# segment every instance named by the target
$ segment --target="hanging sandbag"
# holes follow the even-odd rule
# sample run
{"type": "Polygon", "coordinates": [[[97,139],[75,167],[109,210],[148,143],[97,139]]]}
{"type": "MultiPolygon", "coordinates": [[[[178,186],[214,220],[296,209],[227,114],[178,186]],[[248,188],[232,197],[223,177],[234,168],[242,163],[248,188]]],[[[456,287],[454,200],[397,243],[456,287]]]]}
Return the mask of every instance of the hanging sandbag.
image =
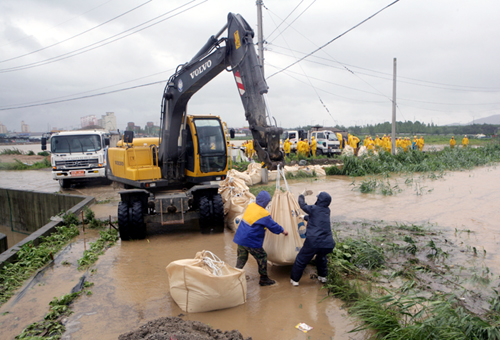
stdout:
{"type": "Polygon", "coordinates": [[[266,230],[263,246],[267,254],[268,260],[274,264],[281,265],[292,265],[298,253],[302,247],[305,239],[306,223],[300,216],[305,214],[301,210],[297,201],[293,195],[289,190],[284,171],[278,168],[278,172],[276,189],[271,202],[270,213],[272,218],[288,232],[288,237],[280,237],[266,230]],[[286,192],[282,192],[280,184],[280,177],[284,178],[286,192]]]}
{"type": "Polygon", "coordinates": [[[206,250],[197,253],[194,259],[184,259],[171,262],[166,268],[168,276],[171,296],[181,309],[185,312],[204,312],[232,307],[240,305],[246,302],[247,286],[244,270],[235,268],[228,265],[212,253],[206,250]]]}

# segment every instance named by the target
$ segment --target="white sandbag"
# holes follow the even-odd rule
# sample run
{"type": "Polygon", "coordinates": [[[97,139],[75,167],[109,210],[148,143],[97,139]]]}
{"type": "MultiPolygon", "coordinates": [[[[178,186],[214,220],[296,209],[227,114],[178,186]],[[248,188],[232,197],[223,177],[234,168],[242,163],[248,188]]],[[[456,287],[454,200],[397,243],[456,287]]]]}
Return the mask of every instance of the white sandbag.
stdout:
{"type": "Polygon", "coordinates": [[[231,206],[229,211],[225,218],[226,226],[235,232],[237,230],[237,226],[234,222],[236,216],[243,214],[246,208],[250,203],[255,201],[255,196],[249,192],[242,195],[232,197],[230,200],[231,206]]]}
{"type": "Polygon", "coordinates": [[[277,179],[277,188],[272,198],[270,212],[272,218],[288,232],[288,236],[285,237],[274,234],[267,229],[263,245],[268,256],[268,260],[274,264],[281,265],[292,265],[298,253],[302,247],[305,239],[306,222],[299,217],[304,214],[293,194],[289,191],[284,172],[277,170],[280,174],[277,179]],[[281,192],[279,180],[282,176],[284,179],[287,192],[281,192]]]}
{"type": "Polygon", "coordinates": [[[358,151],[358,156],[368,155],[366,154],[368,154],[368,150],[365,146],[361,146],[358,151]]]}
{"type": "Polygon", "coordinates": [[[250,163],[247,168],[246,172],[250,177],[252,181],[252,185],[255,185],[261,183],[262,181],[261,164],[259,163],[250,163]]]}
{"type": "Polygon", "coordinates": [[[268,170],[268,181],[276,181],[277,175],[277,171],[275,170],[268,170]]]}
{"type": "Polygon", "coordinates": [[[295,175],[297,174],[299,170],[299,166],[297,165],[295,166],[284,166],[285,175],[291,173],[289,174],[295,175]]]}
{"type": "Polygon", "coordinates": [[[319,165],[313,165],[314,171],[318,177],[326,176],[326,172],[323,166],[319,165]]]}
{"type": "Polygon", "coordinates": [[[239,178],[243,180],[247,186],[251,186],[252,184],[252,180],[248,174],[244,172],[240,172],[234,169],[227,171],[227,176],[230,177],[239,178]]]}
{"type": "Polygon", "coordinates": [[[194,259],[184,259],[171,262],[166,268],[168,276],[171,296],[181,309],[185,312],[204,312],[232,307],[240,305],[246,302],[247,286],[244,270],[232,267],[225,263],[208,251],[203,251],[197,253],[194,259]]]}
{"type": "Polygon", "coordinates": [[[354,149],[350,146],[346,144],[345,148],[342,151],[342,155],[350,156],[354,155],[354,149]]]}

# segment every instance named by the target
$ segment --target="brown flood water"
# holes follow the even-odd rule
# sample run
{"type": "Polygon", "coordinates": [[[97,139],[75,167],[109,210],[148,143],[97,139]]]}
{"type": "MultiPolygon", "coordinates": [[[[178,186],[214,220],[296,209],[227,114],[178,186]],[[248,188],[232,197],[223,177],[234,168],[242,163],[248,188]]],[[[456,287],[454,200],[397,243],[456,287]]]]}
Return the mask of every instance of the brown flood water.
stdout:
{"type": "MultiPolygon", "coordinates": [[[[148,321],[164,316],[175,316],[183,313],[168,294],[169,287],[165,267],[174,260],[194,257],[197,251],[210,250],[232,266],[236,261],[236,245],[232,242],[233,232],[215,235],[201,235],[194,224],[173,232],[153,232],[143,241],[121,242],[107,250],[96,265],[97,270],[90,279],[95,285],[90,296],[82,296],[73,306],[74,314],[68,318],[65,339],[116,339],[119,334],[129,331],[148,321]]],[[[296,195],[305,188],[313,190],[315,195],[306,198],[309,203],[314,203],[316,193],[327,190],[332,196],[332,221],[367,221],[371,220],[412,224],[433,223],[453,234],[456,228],[472,230],[467,243],[486,250],[485,262],[494,274],[500,274],[500,260],[496,251],[500,238],[498,223],[500,219],[500,169],[496,167],[484,167],[469,171],[447,173],[443,178],[435,180],[426,179],[417,174],[413,175],[413,184],[406,186],[404,176],[388,178],[393,186],[397,184],[403,191],[394,196],[384,196],[377,194],[363,194],[352,190],[352,178],[332,177],[316,180],[289,181],[290,189],[296,195]]],[[[309,266],[298,287],[292,287],[289,282],[290,267],[269,266],[269,275],[279,283],[270,287],[259,287],[256,262],[251,257],[245,268],[249,277],[247,301],[244,305],[229,309],[204,313],[184,313],[184,319],[197,320],[224,330],[238,329],[245,337],[251,336],[255,339],[323,339],[363,339],[365,335],[346,333],[355,326],[341,307],[340,301],[326,297],[326,292],[317,281],[308,278],[315,270],[309,266]],[[306,335],[294,328],[301,321],[315,328],[306,335]]],[[[15,312],[9,309],[9,302],[0,309],[0,325],[10,330],[9,339],[16,335],[32,321],[41,320],[53,295],[44,291],[47,285],[33,287],[29,293],[43,298],[23,299],[17,303],[15,312]],[[10,311],[8,322],[2,314],[6,310],[10,311]],[[30,311],[36,304],[36,312],[30,311]]],[[[95,192],[100,199],[111,199],[110,203],[94,205],[93,209],[99,217],[116,216],[117,189],[112,186],[70,189],[77,194],[91,194],[95,192]]],[[[53,281],[65,282],[59,296],[68,292],[78,278],[80,273],[73,273],[71,284],[67,283],[63,271],[53,270],[53,281]]],[[[364,178],[355,178],[359,185],[364,178]]]]}

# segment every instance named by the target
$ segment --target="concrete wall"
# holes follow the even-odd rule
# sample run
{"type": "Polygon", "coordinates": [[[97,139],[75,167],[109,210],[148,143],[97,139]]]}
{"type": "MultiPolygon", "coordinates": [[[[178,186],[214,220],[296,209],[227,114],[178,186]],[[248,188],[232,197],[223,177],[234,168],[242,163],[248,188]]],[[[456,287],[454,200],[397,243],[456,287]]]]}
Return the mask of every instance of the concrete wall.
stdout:
{"type": "Polygon", "coordinates": [[[51,217],[66,211],[80,202],[85,198],[84,196],[64,195],[60,194],[0,188],[0,224],[9,227],[14,231],[29,233],[34,232],[50,221],[51,217]]]}
{"type": "MultiPolygon", "coordinates": [[[[62,225],[62,219],[58,218],[51,221],[50,217],[59,213],[61,208],[68,213],[72,212],[78,216],[85,206],[89,205],[95,201],[94,197],[55,194],[49,194],[41,192],[16,190],[12,189],[4,189],[0,188],[0,218],[6,218],[2,215],[8,214],[10,220],[11,217],[14,224],[15,221],[28,221],[49,220],[39,225],[28,237],[7,250],[0,254],[0,269],[7,263],[13,263],[17,258],[17,253],[25,243],[32,242],[35,246],[39,245],[39,236],[47,236],[56,231],[56,226],[62,225]],[[31,216],[35,211],[41,214],[43,217],[25,216],[18,216],[13,213],[29,213],[31,216]],[[6,203],[6,198],[10,200],[10,206],[6,203]],[[25,203],[21,198],[25,198],[29,200],[25,203]],[[5,210],[5,205],[9,206],[9,210],[5,210]],[[51,202],[55,205],[51,207],[51,202]],[[56,212],[51,215],[51,211],[56,212]],[[46,210],[42,209],[46,206],[46,210]]],[[[35,224],[30,224],[29,228],[33,229],[35,224]]]]}

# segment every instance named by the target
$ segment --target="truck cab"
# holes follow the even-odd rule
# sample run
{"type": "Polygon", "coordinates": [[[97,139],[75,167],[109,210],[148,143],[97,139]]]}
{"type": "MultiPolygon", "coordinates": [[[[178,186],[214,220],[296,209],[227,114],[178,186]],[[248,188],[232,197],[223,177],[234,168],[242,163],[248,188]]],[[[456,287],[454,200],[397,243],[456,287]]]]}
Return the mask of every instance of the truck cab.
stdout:
{"type": "Polygon", "coordinates": [[[290,139],[289,140],[291,144],[291,152],[296,152],[297,150],[297,144],[300,139],[305,139],[307,138],[307,134],[304,130],[300,129],[298,130],[288,130],[283,133],[282,137],[282,141],[281,145],[284,145],[283,144],[286,139],[290,139]]]}
{"type": "Polygon", "coordinates": [[[316,155],[325,155],[330,156],[337,155],[341,153],[340,144],[339,140],[337,138],[336,134],[331,131],[326,130],[322,131],[310,131],[308,137],[309,144],[314,136],[317,142],[317,146],[316,155]]]}
{"type": "Polygon", "coordinates": [[[79,131],[65,131],[52,134],[48,140],[46,137],[42,138],[42,150],[46,150],[47,141],[50,145],[52,173],[53,180],[58,180],[61,187],[66,188],[70,187],[72,183],[94,180],[101,180],[108,183],[106,176],[106,149],[109,144],[109,133],[103,130],[83,130],[79,131]]]}

